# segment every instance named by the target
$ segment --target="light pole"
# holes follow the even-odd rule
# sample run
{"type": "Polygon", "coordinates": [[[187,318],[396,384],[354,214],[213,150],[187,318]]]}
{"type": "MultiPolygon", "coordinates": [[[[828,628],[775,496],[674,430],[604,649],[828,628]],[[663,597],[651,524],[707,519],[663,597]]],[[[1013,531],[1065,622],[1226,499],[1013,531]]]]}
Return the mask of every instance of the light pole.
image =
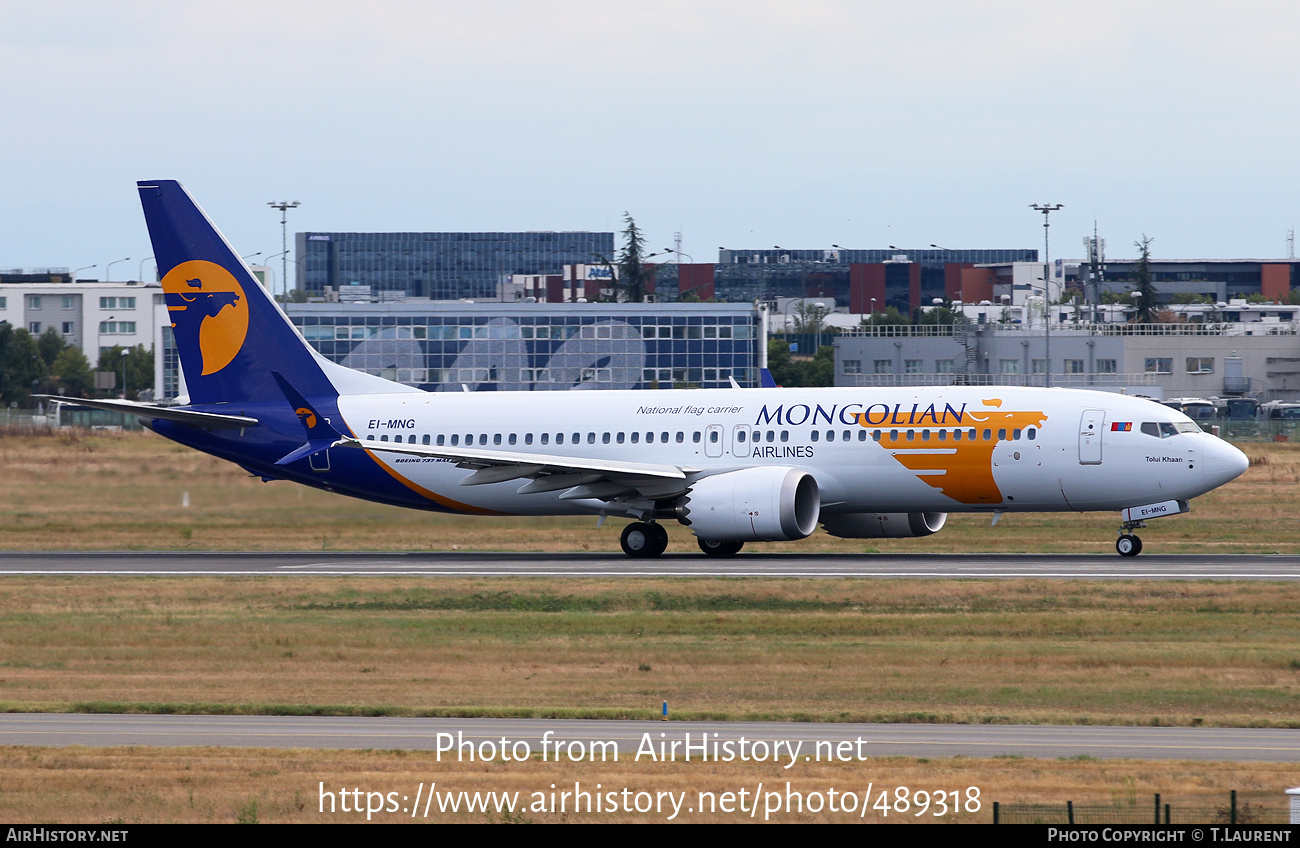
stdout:
{"type": "Polygon", "coordinates": [[[1050,254],[1049,249],[1050,213],[1063,208],[1063,204],[1031,204],[1029,207],[1044,214],[1044,293],[1046,322],[1045,327],[1045,352],[1046,360],[1045,387],[1051,387],[1051,380],[1050,334],[1051,320],[1050,289],[1050,254]]]}
{"type": "Polygon", "coordinates": [[[106,266],[105,278],[104,282],[111,282],[111,265],[130,260],[130,256],[122,259],[109,262],[106,266]]]}
{"type": "Polygon", "coordinates": [[[96,263],[93,265],[80,267],[73,271],[70,275],[75,283],[76,278],[76,274],[83,270],[87,270],[92,269],[98,267],[96,263]]]}
{"type": "Polygon", "coordinates": [[[278,209],[282,212],[282,280],[287,292],[287,211],[300,205],[299,201],[291,202],[268,202],[268,206],[278,209]]]}
{"type": "MultiPolygon", "coordinates": [[[[146,257],[140,261],[138,275],[139,281],[143,283],[143,264],[149,260],[155,258],[152,254],[151,256],[146,257]]],[[[155,272],[155,278],[157,275],[155,272]]]]}
{"type": "Polygon", "coordinates": [[[129,349],[123,348],[120,353],[122,365],[122,398],[125,399],[127,395],[126,373],[129,354],[129,349]]]}

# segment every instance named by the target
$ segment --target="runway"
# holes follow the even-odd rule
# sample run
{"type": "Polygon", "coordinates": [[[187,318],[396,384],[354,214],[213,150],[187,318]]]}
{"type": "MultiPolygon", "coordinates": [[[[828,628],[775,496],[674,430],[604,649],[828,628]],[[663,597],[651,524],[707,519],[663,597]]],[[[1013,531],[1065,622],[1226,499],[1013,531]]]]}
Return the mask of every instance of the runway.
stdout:
{"type": "Polygon", "coordinates": [[[783,765],[796,750],[798,761],[849,761],[890,756],[938,758],[951,756],[1053,758],[1089,756],[1100,758],[1300,762],[1300,729],[1190,728],[881,724],[823,724],[784,722],[690,722],[505,719],[33,714],[0,714],[0,744],[54,746],[203,746],[347,749],[457,750],[466,742],[477,752],[507,749],[526,742],[531,753],[559,750],[564,757],[595,750],[598,742],[604,757],[616,750],[619,761],[631,760],[649,744],[659,751],[661,742],[730,743],[737,753],[747,744],[752,753],[783,765]]]}
{"type": "Polygon", "coordinates": [[[676,554],[643,561],[608,553],[552,554],[527,553],[405,552],[8,552],[0,554],[0,575],[313,576],[690,577],[917,578],[1191,580],[1300,580],[1300,556],[1268,555],[1145,555],[1133,558],[1105,555],[977,554],[947,555],[745,554],[727,558],[676,554]]]}

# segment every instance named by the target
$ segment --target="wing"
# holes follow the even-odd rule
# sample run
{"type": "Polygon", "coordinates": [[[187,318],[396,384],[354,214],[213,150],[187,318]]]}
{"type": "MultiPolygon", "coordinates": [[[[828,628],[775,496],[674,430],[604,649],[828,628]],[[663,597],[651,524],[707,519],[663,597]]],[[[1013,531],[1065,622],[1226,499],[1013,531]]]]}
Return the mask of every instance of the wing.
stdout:
{"type": "Polygon", "coordinates": [[[469,486],[524,480],[517,492],[524,494],[566,490],[561,499],[596,499],[610,502],[649,501],[681,495],[704,471],[697,468],[553,455],[467,448],[453,448],[362,440],[346,436],[333,443],[331,447],[359,448],[369,451],[445,459],[456,463],[457,467],[473,470],[459,484],[469,486]]]}
{"type": "Polygon", "coordinates": [[[160,419],[179,422],[208,430],[237,429],[254,426],[259,423],[258,419],[245,416],[203,412],[177,407],[162,407],[149,404],[124,400],[96,399],[87,399],[48,395],[32,395],[59,403],[125,413],[144,419],[160,419]]]}

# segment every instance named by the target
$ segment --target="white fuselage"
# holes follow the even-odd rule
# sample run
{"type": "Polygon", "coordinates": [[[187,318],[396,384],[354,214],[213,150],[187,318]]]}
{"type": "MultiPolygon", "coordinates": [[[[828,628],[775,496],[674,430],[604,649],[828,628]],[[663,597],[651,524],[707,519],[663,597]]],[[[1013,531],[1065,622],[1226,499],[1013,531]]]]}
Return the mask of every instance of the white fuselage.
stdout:
{"type": "MultiPolygon", "coordinates": [[[[1245,457],[1235,447],[1201,431],[1182,413],[1147,400],[1103,392],[1005,387],[925,387],[491,393],[407,393],[340,396],[338,405],[348,427],[365,443],[421,445],[675,466],[711,474],[757,466],[786,466],[811,473],[819,486],[821,513],[1112,510],[1198,496],[1242,473],[1245,457]]],[[[430,492],[448,508],[516,514],[583,514],[609,510],[599,499],[561,499],[562,491],[520,493],[520,480],[472,486],[459,485],[471,472],[452,459],[374,451],[374,457],[413,490],[430,492]]]]}

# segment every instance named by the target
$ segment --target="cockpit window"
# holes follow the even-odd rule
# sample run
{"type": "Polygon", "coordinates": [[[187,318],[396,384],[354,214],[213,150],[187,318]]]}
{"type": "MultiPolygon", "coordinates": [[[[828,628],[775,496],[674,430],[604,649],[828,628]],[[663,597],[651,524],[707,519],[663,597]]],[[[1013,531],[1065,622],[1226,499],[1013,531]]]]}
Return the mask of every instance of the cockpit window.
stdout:
{"type": "Polygon", "coordinates": [[[1177,423],[1165,422],[1143,422],[1140,428],[1143,433],[1160,438],[1167,438],[1182,433],[1200,432],[1200,427],[1191,422],[1181,422],[1177,423]]]}

